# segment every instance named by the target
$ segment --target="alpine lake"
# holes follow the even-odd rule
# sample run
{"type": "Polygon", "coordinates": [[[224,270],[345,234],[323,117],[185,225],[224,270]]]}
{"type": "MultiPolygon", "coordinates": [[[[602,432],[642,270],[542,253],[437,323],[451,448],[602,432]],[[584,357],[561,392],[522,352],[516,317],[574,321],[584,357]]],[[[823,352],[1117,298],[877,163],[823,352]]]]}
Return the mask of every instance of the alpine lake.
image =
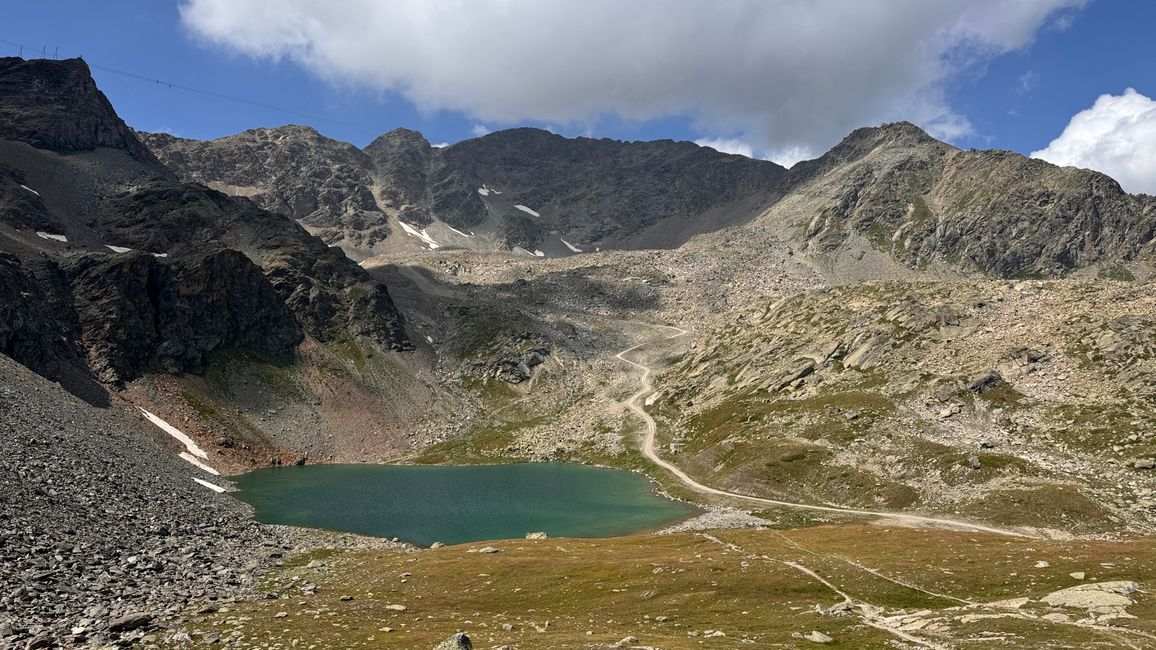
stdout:
{"type": "Polygon", "coordinates": [[[565,463],[529,463],[521,464],[454,466],[392,465],[313,465],[263,468],[234,478],[240,491],[235,495],[254,507],[258,521],[394,538],[427,547],[435,542],[455,544],[486,540],[521,538],[531,532],[545,532],[551,537],[611,537],[658,529],[701,513],[697,507],[657,495],[649,479],[637,473],[565,463]]]}

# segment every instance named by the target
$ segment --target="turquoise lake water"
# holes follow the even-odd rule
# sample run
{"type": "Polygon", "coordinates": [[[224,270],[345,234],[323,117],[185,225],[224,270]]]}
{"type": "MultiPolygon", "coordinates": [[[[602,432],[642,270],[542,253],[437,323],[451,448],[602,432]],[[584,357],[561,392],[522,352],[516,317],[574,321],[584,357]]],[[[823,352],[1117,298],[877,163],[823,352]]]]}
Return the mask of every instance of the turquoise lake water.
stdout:
{"type": "Polygon", "coordinates": [[[543,531],[552,537],[603,537],[629,534],[659,528],[697,514],[698,508],[659,496],[645,477],[631,472],[560,463],[463,466],[311,465],[260,469],[234,478],[240,490],[238,497],[255,507],[258,521],[327,529],[400,539],[424,546],[437,541],[448,544],[497,539],[522,538],[528,532],[543,531]]]}

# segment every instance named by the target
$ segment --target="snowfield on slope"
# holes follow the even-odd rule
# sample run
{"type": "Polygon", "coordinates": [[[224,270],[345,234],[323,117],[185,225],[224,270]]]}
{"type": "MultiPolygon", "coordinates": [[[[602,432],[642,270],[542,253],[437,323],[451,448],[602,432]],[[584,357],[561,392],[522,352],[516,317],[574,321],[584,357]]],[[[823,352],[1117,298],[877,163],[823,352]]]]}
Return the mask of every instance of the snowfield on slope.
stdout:
{"type": "Polygon", "coordinates": [[[419,230],[405,222],[399,221],[399,223],[405,231],[405,232],[411,236],[416,237],[428,245],[431,250],[439,248],[440,246],[433,238],[428,235],[425,229],[419,230]]]}

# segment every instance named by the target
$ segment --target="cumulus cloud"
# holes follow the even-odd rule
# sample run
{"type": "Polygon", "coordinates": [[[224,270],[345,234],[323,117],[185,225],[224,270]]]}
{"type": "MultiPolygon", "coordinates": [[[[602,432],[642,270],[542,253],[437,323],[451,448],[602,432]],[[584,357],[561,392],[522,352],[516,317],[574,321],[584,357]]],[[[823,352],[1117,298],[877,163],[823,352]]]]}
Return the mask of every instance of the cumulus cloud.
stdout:
{"type": "Polygon", "coordinates": [[[1100,96],[1091,107],[1074,115],[1062,133],[1045,148],[1032,153],[1032,157],[1039,158],[1060,165],[1089,168],[1103,172],[1117,180],[1126,191],[1156,194],[1156,101],[1128,87],[1121,95],[1104,94],[1100,96]]]}
{"type": "Polygon", "coordinates": [[[789,168],[800,161],[813,159],[817,157],[816,151],[808,147],[795,145],[796,146],[779,147],[767,152],[763,155],[764,159],[772,161],[789,168]]]}
{"type": "Polygon", "coordinates": [[[756,150],[823,150],[855,127],[897,119],[913,120],[940,137],[955,138],[970,132],[968,120],[950,109],[943,85],[960,71],[1029,44],[1037,32],[1086,0],[631,0],[342,0],[185,0],[180,8],[183,22],[198,39],[255,57],[292,60],[325,79],[399,93],[423,110],[455,109],[484,124],[507,125],[527,120],[586,128],[610,116],[627,121],[686,115],[704,137],[737,134],[756,150]]]}
{"type": "Polygon", "coordinates": [[[695,144],[702,146],[711,148],[723,153],[742,155],[749,158],[755,158],[754,150],[751,145],[738,138],[705,138],[695,140],[695,144]]]}
{"type": "Polygon", "coordinates": [[[758,151],[749,143],[739,138],[704,138],[693,141],[698,145],[711,148],[723,153],[742,155],[749,158],[758,158],[775,162],[788,168],[800,161],[815,158],[817,154],[811,148],[803,146],[792,146],[773,148],[769,150],[758,151]]]}

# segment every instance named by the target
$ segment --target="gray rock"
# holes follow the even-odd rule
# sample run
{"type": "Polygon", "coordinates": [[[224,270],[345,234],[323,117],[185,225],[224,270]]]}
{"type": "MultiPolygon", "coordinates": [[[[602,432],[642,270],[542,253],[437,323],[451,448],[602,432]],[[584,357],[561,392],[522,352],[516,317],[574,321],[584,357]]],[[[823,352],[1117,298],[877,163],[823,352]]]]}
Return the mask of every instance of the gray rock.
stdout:
{"type": "Polygon", "coordinates": [[[433,650],[472,650],[473,646],[472,642],[465,632],[459,632],[436,645],[433,650]]]}
{"type": "Polygon", "coordinates": [[[826,634],[816,631],[812,631],[802,637],[805,639],[814,642],[824,644],[832,643],[834,639],[826,634]]]}
{"type": "Polygon", "coordinates": [[[115,633],[120,633],[135,630],[147,626],[154,620],[153,614],[137,612],[138,613],[130,613],[110,620],[108,627],[109,631],[115,633]]]}
{"type": "Polygon", "coordinates": [[[57,643],[49,633],[43,633],[29,640],[25,646],[25,650],[36,650],[53,647],[57,643]]]}
{"type": "Polygon", "coordinates": [[[967,390],[975,394],[980,394],[998,386],[1004,381],[999,372],[995,370],[989,370],[984,373],[967,384],[967,390]]]}

